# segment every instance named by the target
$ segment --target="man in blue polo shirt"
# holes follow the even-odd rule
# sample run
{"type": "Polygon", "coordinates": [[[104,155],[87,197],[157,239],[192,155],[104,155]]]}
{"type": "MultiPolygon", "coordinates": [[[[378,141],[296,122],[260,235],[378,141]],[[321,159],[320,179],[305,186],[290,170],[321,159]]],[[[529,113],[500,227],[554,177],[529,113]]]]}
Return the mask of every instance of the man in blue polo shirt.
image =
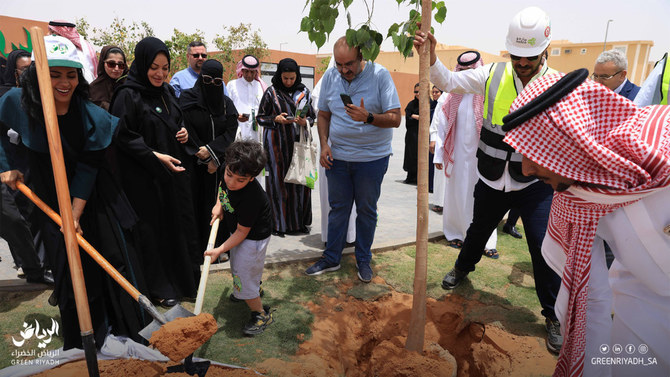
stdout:
{"type": "Polygon", "coordinates": [[[399,127],[401,118],[399,98],[395,86],[387,69],[371,61],[363,61],[360,49],[348,45],[345,37],[340,37],[333,47],[335,67],[330,68],[323,76],[318,106],[319,110],[317,123],[321,148],[320,164],[326,169],[330,210],[328,217],[328,233],[327,246],[321,259],[304,272],[309,275],[318,275],[325,272],[339,270],[352,205],[355,201],[357,214],[355,251],[359,280],[368,283],[374,275],[370,266],[372,245],[377,221],[377,203],[381,190],[381,184],[387,169],[392,149],[391,144],[394,128],[399,127]],[[340,94],[347,94],[354,103],[345,105],[340,94]]]}

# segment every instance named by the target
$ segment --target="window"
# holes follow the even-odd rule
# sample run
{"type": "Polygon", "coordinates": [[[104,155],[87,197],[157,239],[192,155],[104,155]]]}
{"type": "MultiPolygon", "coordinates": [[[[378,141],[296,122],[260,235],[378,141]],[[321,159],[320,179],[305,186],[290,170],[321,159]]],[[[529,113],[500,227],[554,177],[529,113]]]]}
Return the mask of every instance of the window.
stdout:
{"type": "Polygon", "coordinates": [[[627,52],[627,47],[626,45],[622,45],[616,46],[616,45],[612,47],[614,50],[618,50],[622,52],[625,56],[627,52]]]}
{"type": "Polygon", "coordinates": [[[582,55],[586,54],[587,50],[586,48],[582,48],[580,52],[581,56],[582,55]]]}
{"type": "Polygon", "coordinates": [[[551,55],[554,56],[560,56],[560,50],[561,52],[560,48],[553,48],[551,52],[551,55]]]}
{"type": "Polygon", "coordinates": [[[570,49],[565,49],[564,52],[564,54],[569,54],[573,51],[570,49]]]}

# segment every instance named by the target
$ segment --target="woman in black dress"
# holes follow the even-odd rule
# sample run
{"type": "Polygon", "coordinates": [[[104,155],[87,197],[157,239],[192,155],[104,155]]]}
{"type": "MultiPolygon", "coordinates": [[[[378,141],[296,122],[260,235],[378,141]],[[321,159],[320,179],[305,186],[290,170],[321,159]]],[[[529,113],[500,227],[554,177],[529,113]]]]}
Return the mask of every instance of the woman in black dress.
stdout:
{"type": "Polygon", "coordinates": [[[116,91],[110,106],[110,113],[120,118],[120,127],[118,139],[121,176],[125,191],[140,219],[139,225],[142,237],[143,263],[148,280],[150,297],[163,306],[175,306],[181,297],[195,297],[203,253],[198,247],[188,165],[190,159],[198,150],[196,145],[189,141],[188,134],[183,125],[182,114],[172,88],[164,81],[168,76],[170,60],[168,49],[162,41],[153,37],[146,37],[135,46],[135,57],[125,83],[116,91]]]}
{"type": "MultiPolygon", "coordinates": [[[[238,113],[231,99],[224,94],[222,89],[223,81],[223,67],[220,62],[210,59],[203,63],[200,74],[193,88],[183,91],[179,98],[179,102],[184,115],[184,121],[187,128],[192,131],[188,136],[199,148],[194,159],[195,164],[192,175],[192,185],[195,215],[198,228],[199,249],[205,251],[210,230],[211,210],[217,199],[218,182],[223,178],[218,173],[218,167],[222,165],[224,152],[230,144],[234,141],[238,125],[238,113]]],[[[217,233],[217,245],[226,240],[228,235],[224,225],[217,233]]]]}

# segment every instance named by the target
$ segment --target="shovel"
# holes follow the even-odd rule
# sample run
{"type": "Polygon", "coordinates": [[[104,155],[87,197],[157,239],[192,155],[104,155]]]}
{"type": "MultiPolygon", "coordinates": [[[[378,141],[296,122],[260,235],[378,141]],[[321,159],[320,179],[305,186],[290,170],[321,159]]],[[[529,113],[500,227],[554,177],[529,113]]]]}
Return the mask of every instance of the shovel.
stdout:
{"type": "MultiPolygon", "coordinates": [[[[76,233],[77,241],[80,247],[90,255],[93,260],[97,263],[127,292],[139,303],[141,307],[149,313],[154,319],[151,323],[139,332],[140,336],[149,341],[153,333],[166,323],[180,317],[190,317],[195,315],[179,305],[176,305],[162,315],[146,296],[142,294],[122,275],[94,248],[83,238],[80,234],[76,233]]],[[[60,216],[30,190],[26,185],[21,182],[17,182],[17,188],[57,224],[62,227],[62,221],[60,216]]]]}
{"type": "MultiPolygon", "coordinates": [[[[202,307],[204,299],[204,295],[207,283],[208,276],[211,263],[211,256],[205,256],[200,279],[199,286],[196,298],[194,310],[194,314],[196,315],[200,314],[202,307]]],[[[212,224],[206,249],[207,250],[214,248],[219,226],[220,220],[218,217],[212,224]]]]}

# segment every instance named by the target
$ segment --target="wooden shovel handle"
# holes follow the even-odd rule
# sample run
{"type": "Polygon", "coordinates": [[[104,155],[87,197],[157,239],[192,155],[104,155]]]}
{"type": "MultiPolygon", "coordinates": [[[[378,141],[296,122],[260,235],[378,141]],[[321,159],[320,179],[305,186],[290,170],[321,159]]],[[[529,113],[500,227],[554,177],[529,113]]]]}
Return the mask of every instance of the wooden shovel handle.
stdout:
{"type": "MultiPolygon", "coordinates": [[[[202,307],[204,299],[204,293],[205,291],[211,263],[211,257],[209,256],[205,256],[203,265],[195,304],[194,309],[194,314],[196,315],[200,314],[202,307]]],[[[214,222],[211,227],[210,233],[206,249],[207,250],[214,248],[218,230],[220,221],[218,217],[214,222]]]]}
{"type": "MultiPolygon", "coordinates": [[[[141,293],[124,277],[89,243],[78,233],[76,233],[77,242],[81,248],[85,250],[94,260],[98,264],[125,290],[137,301],[141,293]]],[[[19,181],[17,184],[17,188],[37,206],[58,225],[62,227],[63,223],[61,217],[45,203],[31,190],[26,185],[19,181]]]]}

